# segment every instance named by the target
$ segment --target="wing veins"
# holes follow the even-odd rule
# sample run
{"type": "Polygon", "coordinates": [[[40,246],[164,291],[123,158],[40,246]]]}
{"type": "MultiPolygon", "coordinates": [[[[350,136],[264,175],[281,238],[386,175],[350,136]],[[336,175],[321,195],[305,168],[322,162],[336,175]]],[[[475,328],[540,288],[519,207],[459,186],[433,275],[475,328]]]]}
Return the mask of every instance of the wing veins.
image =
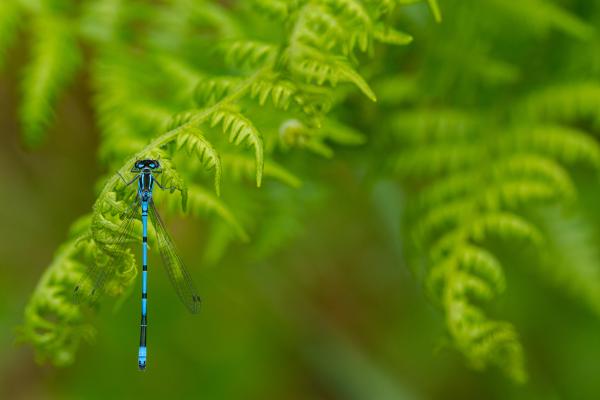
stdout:
{"type": "Polygon", "coordinates": [[[178,253],[171,237],[167,231],[165,225],[157,211],[154,202],[150,202],[149,212],[156,234],[158,247],[163,261],[163,265],[179,298],[191,313],[197,313],[200,302],[200,298],[197,294],[192,278],[181,258],[178,253]]]}

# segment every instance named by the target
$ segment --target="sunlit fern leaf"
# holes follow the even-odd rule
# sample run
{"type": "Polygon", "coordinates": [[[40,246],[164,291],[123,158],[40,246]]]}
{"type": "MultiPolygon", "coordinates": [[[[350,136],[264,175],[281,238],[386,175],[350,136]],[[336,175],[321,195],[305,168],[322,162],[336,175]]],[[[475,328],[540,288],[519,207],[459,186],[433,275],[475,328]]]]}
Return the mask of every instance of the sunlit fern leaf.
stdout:
{"type": "Polygon", "coordinates": [[[262,179],[264,163],[263,146],[262,137],[251,121],[239,112],[225,108],[219,108],[212,113],[210,123],[212,127],[221,124],[222,128],[224,134],[228,135],[229,141],[236,145],[240,145],[246,143],[254,148],[256,163],[256,183],[260,188],[262,179]]]}
{"type": "Polygon", "coordinates": [[[321,53],[305,46],[300,53],[293,56],[290,68],[292,72],[304,78],[309,83],[315,82],[320,85],[327,83],[335,86],[340,82],[349,82],[355,84],[371,101],[376,101],[376,95],[358,72],[352,67],[348,63],[345,59],[335,56],[325,56],[321,53]]]}
{"type": "Polygon", "coordinates": [[[0,3],[0,68],[2,67],[6,59],[6,54],[16,35],[19,25],[22,20],[22,11],[17,0],[5,0],[0,3]]]}
{"type": "Polygon", "coordinates": [[[21,108],[21,117],[25,143],[31,146],[39,145],[44,138],[45,131],[52,118],[56,101],[75,73],[80,63],[80,51],[74,31],[75,27],[67,20],[49,15],[43,15],[35,18],[32,27],[34,37],[31,62],[27,66],[23,82],[23,100],[21,108]]]}
{"type": "Polygon", "coordinates": [[[178,136],[176,142],[178,150],[183,148],[189,153],[187,154],[197,156],[204,167],[208,170],[214,169],[214,179],[215,191],[219,197],[220,193],[220,186],[222,171],[220,156],[208,140],[203,136],[202,132],[199,128],[189,125],[188,124],[178,136]]]}

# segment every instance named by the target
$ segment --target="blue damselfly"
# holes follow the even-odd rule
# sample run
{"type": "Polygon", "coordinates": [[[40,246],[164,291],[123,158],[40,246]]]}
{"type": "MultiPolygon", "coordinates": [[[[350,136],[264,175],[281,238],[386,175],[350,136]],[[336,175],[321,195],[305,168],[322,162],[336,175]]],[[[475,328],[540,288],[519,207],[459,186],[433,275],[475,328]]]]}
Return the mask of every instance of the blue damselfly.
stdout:
{"type": "Polygon", "coordinates": [[[138,185],[136,198],[125,212],[115,240],[102,248],[109,258],[108,262],[94,264],[86,272],[86,276],[75,288],[75,296],[78,303],[83,298],[96,298],[103,290],[105,285],[116,272],[115,267],[119,258],[127,256],[136,219],[141,215],[142,229],[142,281],[140,339],[138,355],[138,366],[140,370],[146,369],[147,349],[146,338],[148,322],[147,313],[148,225],[148,215],[156,233],[156,243],[158,247],[167,273],[180,299],[191,313],[198,312],[200,301],[189,273],[177,252],[172,239],[166,230],[163,221],[157,211],[152,197],[154,184],[163,189],[174,189],[165,187],[156,180],[156,176],[162,173],[160,162],[156,160],[145,159],[136,161],[130,172],[136,174],[129,182],[119,174],[124,183],[128,186],[137,181],[138,185]]]}

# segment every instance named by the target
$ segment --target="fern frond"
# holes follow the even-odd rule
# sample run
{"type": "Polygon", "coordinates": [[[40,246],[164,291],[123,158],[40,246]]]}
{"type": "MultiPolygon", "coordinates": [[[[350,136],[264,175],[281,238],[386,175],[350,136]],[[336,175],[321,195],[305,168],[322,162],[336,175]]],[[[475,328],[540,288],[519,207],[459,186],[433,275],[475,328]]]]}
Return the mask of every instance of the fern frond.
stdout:
{"type": "Polygon", "coordinates": [[[21,109],[21,117],[25,142],[30,146],[38,146],[44,138],[45,130],[50,122],[57,99],[68,84],[79,66],[81,56],[74,30],[74,26],[67,20],[49,15],[43,15],[35,18],[33,25],[33,32],[34,40],[32,60],[26,69],[23,84],[23,101],[21,109]]]}
{"type": "Polygon", "coordinates": [[[239,145],[246,143],[254,148],[256,163],[256,181],[257,187],[261,186],[264,162],[263,147],[262,137],[251,121],[239,112],[225,108],[219,108],[212,113],[210,123],[213,128],[221,123],[222,129],[224,134],[228,135],[229,142],[239,145]]]}
{"type": "Polygon", "coordinates": [[[464,354],[471,365],[477,369],[483,369],[490,365],[496,365],[517,382],[522,382],[527,378],[524,369],[523,351],[513,327],[509,324],[488,319],[480,308],[471,304],[474,300],[487,301],[504,290],[505,284],[504,276],[497,260],[492,254],[476,246],[468,245],[455,246],[454,251],[431,269],[427,281],[428,292],[444,309],[449,332],[456,347],[464,354]]]}
{"type": "Polygon", "coordinates": [[[26,307],[24,324],[18,331],[19,340],[26,341],[33,343],[36,349],[36,356],[39,361],[49,360],[57,365],[67,365],[73,362],[75,352],[82,339],[90,340],[93,336],[92,328],[83,324],[83,316],[79,307],[73,303],[68,284],[75,286],[86,267],[76,257],[80,251],[78,243],[82,237],[75,237],[63,244],[57,251],[52,262],[40,280],[26,307]]]}
{"type": "Polygon", "coordinates": [[[203,166],[208,170],[214,169],[214,180],[215,192],[220,196],[220,186],[222,171],[220,156],[208,140],[205,139],[200,129],[193,126],[188,125],[179,135],[176,141],[177,147],[180,149],[184,147],[191,156],[193,154],[197,156],[203,166]]]}
{"type": "MultiPolygon", "coordinates": [[[[92,238],[89,228],[93,223],[90,216],[86,216],[74,223],[71,229],[69,240],[58,249],[50,266],[43,275],[26,307],[24,324],[19,330],[19,339],[35,344],[38,361],[49,360],[57,365],[68,365],[73,362],[75,353],[82,339],[90,341],[94,335],[93,327],[85,323],[81,307],[73,302],[73,289],[81,280],[86,269],[97,263],[107,262],[106,257],[102,257],[102,249],[107,249],[106,242],[101,241],[107,236],[100,236],[98,241],[92,238]]],[[[121,295],[125,289],[129,287],[136,275],[136,264],[132,254],[128,252],[128,257],[120,257],[115,267],[116,273],[106,287],[106,292],[111,295],[121,295]]]]}

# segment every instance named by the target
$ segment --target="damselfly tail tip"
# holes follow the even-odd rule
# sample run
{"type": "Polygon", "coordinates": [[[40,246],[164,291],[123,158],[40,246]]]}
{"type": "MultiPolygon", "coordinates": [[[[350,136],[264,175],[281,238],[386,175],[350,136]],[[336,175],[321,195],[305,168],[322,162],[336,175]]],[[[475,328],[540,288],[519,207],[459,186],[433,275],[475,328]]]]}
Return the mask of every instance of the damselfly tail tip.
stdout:
{"type": "Polygon", "coordinates": [[[139,348],[138,361],[138,366],[140,371],[144,371],[146,368],[146,347],[141,347],[139,348]]]}

